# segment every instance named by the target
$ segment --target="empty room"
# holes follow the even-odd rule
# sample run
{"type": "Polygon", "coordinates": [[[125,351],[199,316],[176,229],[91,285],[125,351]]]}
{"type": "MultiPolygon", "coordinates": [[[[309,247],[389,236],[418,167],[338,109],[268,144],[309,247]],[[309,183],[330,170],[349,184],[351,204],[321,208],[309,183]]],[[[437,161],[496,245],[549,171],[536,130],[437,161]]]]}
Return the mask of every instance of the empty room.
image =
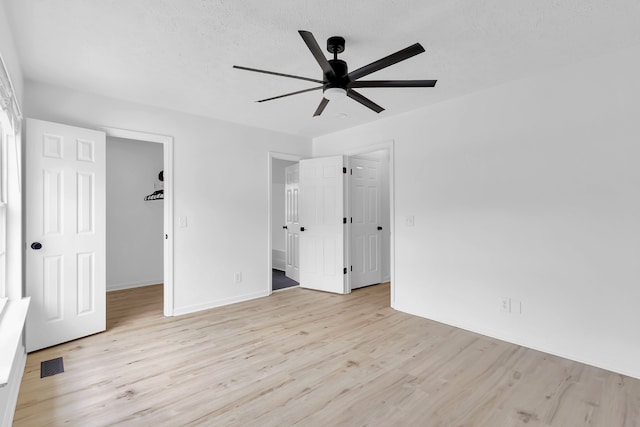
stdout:
{"type": "Polygon", "coordinates": [[[640,167],[640,6],[637,1],[476,1],[326,2],[185,0],[181,1],[0,0],[0,426],[488,426],[640,426],[640,167]]]}

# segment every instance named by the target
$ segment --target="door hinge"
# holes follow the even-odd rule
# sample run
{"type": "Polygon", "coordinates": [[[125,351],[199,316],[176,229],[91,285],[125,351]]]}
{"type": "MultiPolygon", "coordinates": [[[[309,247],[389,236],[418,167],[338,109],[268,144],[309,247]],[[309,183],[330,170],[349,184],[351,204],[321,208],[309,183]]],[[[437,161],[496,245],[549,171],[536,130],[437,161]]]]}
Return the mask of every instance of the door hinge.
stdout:
{"type": "Polygon", "coordinates": [[[354,174],[353,173],[353,171],[351,168],[350,170],[350,175],[354,174]]]}
{"type": "Polygon", "coordinates": [[[346,224],[347,222],[347,218],[345,218],[347,217],[343,218],[343,224],[346,224]]]}
{"type": "Polygon", "coordinates": [[[168,239],[168,234],[165,234],[165,239],[168,239]]]}
{"type": "Polygon", "coordinates": [[[353,219],[351,216],[350,221],[352,223],[353,223],[353,219]]]}
{"type": "Polygon", "coordinates": [[[353,267],[352,264],[350,267],[350,271],[353,271],[353,267]]]}
{"type": "Polygon", "coordinates": [[[347,268],[345,267],[343,271],[344,271],[344,274],[347,274],[347,268]]]}
{"type": "Polygon", "coordinates": [[[343,167],[343,173],[346,174],[347,172],[347,168],[345,167],[343,167]]]}

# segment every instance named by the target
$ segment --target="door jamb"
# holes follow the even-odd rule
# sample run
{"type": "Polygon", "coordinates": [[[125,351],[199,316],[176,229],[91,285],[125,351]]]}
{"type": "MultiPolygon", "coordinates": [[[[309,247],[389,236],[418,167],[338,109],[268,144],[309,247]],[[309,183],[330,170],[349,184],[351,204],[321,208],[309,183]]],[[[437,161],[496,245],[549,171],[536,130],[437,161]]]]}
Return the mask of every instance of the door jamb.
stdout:
{"type": "Polygon", "coordinates": [[[155,134],[109,127],[101,127],[100,130],[104,131],[107,136],[147,142],[159,143],[163,144],[163,148],[164,202],[164,207],[163,217],[165,239],[164,240],[164,270],[163,274],[164,278],[163,293],[164,297],[163,310],[164,316],[174,316],[174,283],[173,278],[174,261],[173,206],[174,201],[173,182],[173,136],[155,134]]]}
{"type": "Polygon", "coordinates": [[[267,252],[268,256],[267,267],[267,282],[268,286],[267,290],[270,296],[273,292],[272,287],[272,261],[273,263],[272,254],[272,183],[273,179],[272,162],[275,159],[298,162],[304,158],[302,156],[277,152],[269,151],[267,161],[268,180],[267,191],[268,196],[267,235],[267,252]]]}
{"type": "MultiPolygon", "coordinates": [[[[345,152],[344,155],[349,157],[383,150],[388,150],[389,154],[389,193],[390,237],[389,243],[390,245],[390,284],[390,306],[395,309],[395,209],[394,178],[395,174],[394,170],[395,142],[393,139],[376,144],[358,147],[345,152]]],[[[351,255],[350,251],[348,252],[349,260],[349,266],[351,261],[350,259],[351,255]]],[[[348,241],[351,238],[349,229],[348,241]]],[[[349,280],[349,293],[351,284],[349,280]]]]}

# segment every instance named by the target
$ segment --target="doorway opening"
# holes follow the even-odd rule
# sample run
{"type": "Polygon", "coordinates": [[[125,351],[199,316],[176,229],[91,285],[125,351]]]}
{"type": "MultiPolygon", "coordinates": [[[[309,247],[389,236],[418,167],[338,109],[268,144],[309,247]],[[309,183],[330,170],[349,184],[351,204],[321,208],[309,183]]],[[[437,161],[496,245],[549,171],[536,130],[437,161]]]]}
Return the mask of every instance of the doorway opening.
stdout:
{"type": "Polygon", "coordinates": [[[389,172],[389,150],[383,149],[349,156],[349,163],[348,208],[350,213],[349,242],[349,252],[351,259],[351,269],[350,282],[351,290],[390,281],[390,221],[389,172]]]}
{"type": "Polygon", "coordinates": [[[162,293],[162,311],[165,316],[173,316],[173,185],[172,166],[173,138],[169,136],[111,128],[103,128],[107,136],[107,291],[137,288],[158,285],[155,294],[162,293]]]}
{"type": "MultiPolygon", "coordinates": [[[[380,245],[379,250],[381,275],[378,283],[390,283],[391,294],[390,301],[392,308],[394,304],[394,286],[393,282],[394,272],[394,220],[395,215],[394,208],[394,174],[393,167],[394,145],[393,140],[349,151],[344,154],[350,159],[371,160],[379,163],[379,195],[380,209],[378,225],[383,230],[379,230],[380,245]]],[[[272,184],[274,167],[273,163],[275,159],[287,160],[294,163],[303,160],[298,156],[279,153],[269,153],[269,192],[268,196],[269,204],[269,224],[268,263],[269,267],[268,276],[269,289],[273,292],[272,281],[272,270],[276,256],[273,251],[273,232],[281,232],[282,225],[275,219],[274,208],[274,203],[281,203],[274,201],[274,192],[272,184]]],[[[354,245],[351,238],[351,229],[349,220],[345,237],[346,265],[351,265],[354,245]]],[[[347,189],[345,204],[345,215],[351,217],[353,195],[347,189]]],[[[352,290],[350,278],[345,288],[346,294],[352,290]]]]}
{"type": "MultiPolygon", "coordinates": [[[[395,262],[394,239],[394,220],[395,216],[394,207],[394,140],[352,150],[345,153],[354,165],[359,160],[374,162],[378,164],[379,208],[379,235],[380,283],[390,283],[390,303],[393,308],[395,299],[394,286],[394,266],[395,262]]],[[[357,256],[354,241],[357,235],[353,232],[355,228],[351,227],[348,241],[350,246],[349,253],[352,257],[357,256]]],[[[350,191],[348,207],[352,210],[356,201],[354,195],[350,191]]],[[[358,288],[356,283],[352,289],[358,288]]]]}
{"type": "Polygon", "coordinates": [[[297,202],[298,198],[297,179],[297,169],[300,158],[296,156],[279,153],[269,153],[269,175],[270,179],[269,192],[269,264],[270,268],[269,279],[269,290],[272,292],[299,286],[299,258],[298,251],[299,233],[297,217],[297,202]]]}
{"type": "MultiPolygon", "coordinates": [[[[162,313],[162,288],[164,267],[163,263],[164,217],[163,207],[164,197],[163,144],[106,136],[106,289],[108,293],[107,302],[107,326],[109,330],[110,312],[119,308],[111,302],[117,301],[111,293],[115,291],[123,291],[141,287],[154,287],[154,307],[148,308],[162,313]]],[[[118,292],[127,295],[131,292],[118,292]]]]}

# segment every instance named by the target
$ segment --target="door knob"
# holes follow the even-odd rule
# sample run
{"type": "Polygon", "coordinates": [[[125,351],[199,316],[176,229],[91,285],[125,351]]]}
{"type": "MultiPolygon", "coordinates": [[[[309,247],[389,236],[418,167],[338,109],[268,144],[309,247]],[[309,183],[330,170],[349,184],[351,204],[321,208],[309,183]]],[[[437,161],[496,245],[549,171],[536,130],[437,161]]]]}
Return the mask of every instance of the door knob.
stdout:
{"type": "Polygon", "coordinates": [[[383,227],[379,226],[378,225],[377,230],[382,230],[382,228],[383,227]]]}
{"type": "Polygon", "coordinates": [[[305,231],[305,227],[300,227],[300,231],[302,232],[305,231]]]}
{"type": "Polygon", "coordinates": [[[281,227],[284,229],[288,229],[288,226],[284,225],[286,226],[281,227]]]}
{"type": "Polygon", "coordinates": [[[42,248],[42,244],[39,242],[34,242],[29,246],[34,250],[38,250],[42,248]]]}

